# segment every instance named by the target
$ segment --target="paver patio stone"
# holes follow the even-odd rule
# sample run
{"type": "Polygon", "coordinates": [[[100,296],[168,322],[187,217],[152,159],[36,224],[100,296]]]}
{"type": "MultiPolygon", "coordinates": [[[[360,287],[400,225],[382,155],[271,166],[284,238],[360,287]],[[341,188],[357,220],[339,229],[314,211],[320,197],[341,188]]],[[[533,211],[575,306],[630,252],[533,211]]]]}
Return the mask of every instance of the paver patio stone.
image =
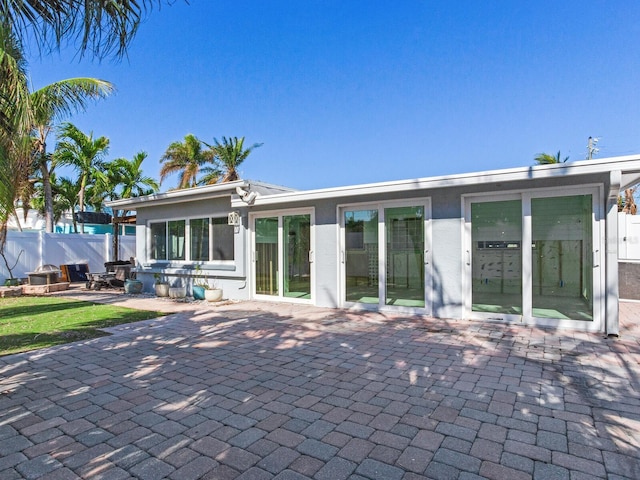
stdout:
{"type": "MultiPolygon", "coordinates": [[[[640,478],[640,393],[640,306],[620,304],[625,314],[621,338],[611,339],[595,334],[494,323],[465,322],[321,309],[302,305],[246,303],[217,306],[183,303],[182,310],[162,318],[108,329],[113,335],[30,353],[0,357],[0,478],[10,478],[145,478],[340,479],[350,480],[443,478],[474,479],[566,478],[573,480],[600,478],[640,478]]],[[[91,296],[114,300],[119,295],[89,292],[91,296]]],[[[144,306],[145,296],[134,299],[144,306]]]]}

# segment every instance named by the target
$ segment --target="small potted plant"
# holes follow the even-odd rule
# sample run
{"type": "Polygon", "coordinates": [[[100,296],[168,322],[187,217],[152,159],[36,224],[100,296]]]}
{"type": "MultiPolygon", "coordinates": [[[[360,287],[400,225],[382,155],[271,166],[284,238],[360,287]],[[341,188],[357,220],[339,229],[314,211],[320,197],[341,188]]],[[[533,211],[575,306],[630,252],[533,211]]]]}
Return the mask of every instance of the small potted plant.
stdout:
{"type": "Polygon", "coordinates": [[[194,277],[194,281],[192,291],[194,299],[199,300],[204,300],[206,291],[210,287],[206,281],[205,277],[202,273],[201,267],[198,264],[196,267],[196,273],[194,277]]]}
{"type": "Polygon", "coordinates": [[[216,280],[214,278],[211,285],[207,285],[207,287],[204,292],[204,298],[209,302],[217,302],[221,300],[223,295],[223,290],[217,284],[216,280]]]}
{"type": "Polygon", "coordinates": [[[164,281],[160,273],[157,272],[152,275],[154,275],[155,283],[154,285],[156,296],[161,297],[169,297],[169,286],[168,282],[164,281]]]}
{"type": "Polygon", "coordinates": [[[174,286],[169,287],[169,297],[172,298],[182,298],[186,297],[186,292],[187,288],[186,287],[181,285],[182,284],[177,284],[174,286]]]}

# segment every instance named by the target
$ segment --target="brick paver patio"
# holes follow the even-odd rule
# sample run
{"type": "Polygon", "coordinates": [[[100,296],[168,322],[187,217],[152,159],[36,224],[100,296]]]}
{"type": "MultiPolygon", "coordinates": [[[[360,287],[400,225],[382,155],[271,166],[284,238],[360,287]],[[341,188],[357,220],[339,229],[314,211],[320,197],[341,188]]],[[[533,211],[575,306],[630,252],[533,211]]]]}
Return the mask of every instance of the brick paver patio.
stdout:
{"type": "MultiPolygon", "coordinates": [[[[361,314],[299,306],[247,302],[217,307],[192,304],[165,318],[112,328],[112,336],[25,354],[0,357],[0,478],[198,479],[385,479],[547,479],[640,478],[640,305],[622,304],[624,322],[621,338],[607,339],[601,335],[493,324],[384,316],[378,313],[361,314]]],[[[135,299],[138,305],[160,306],[156,299],[135,299]]]]}

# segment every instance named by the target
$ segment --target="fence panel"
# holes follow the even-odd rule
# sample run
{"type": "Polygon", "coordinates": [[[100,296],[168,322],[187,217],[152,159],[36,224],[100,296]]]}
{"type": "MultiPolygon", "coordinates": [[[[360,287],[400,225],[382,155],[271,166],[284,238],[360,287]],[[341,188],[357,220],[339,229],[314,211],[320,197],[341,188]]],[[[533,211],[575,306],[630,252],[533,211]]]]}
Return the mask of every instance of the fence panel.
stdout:
{"type": "MultiPolygon", "coordinates": [[[[17,232],[9,231],[7,237],[7,241],[5,247],[5,257],[8,264],[13,269],[14,277],[19,278],[26,277],[26,272],[31,272],[41,264],[40,247],[40,239],[37,232],[17,232]]],[[[4,279],[10,278],[4,259],[0,263],[0,277],[2,281],[4,285],[4,279]]]]}
{"type": "Polygon", "coordinates": [[[89,264],[89,272],[99,272],[104,271],[104,264],[110,244],[105,245],[106,235],[60,234],[45,234],[44,249],[44,263],[56,265],[69,264],[89,264]]]}
{"type": "MultiPolygon", "coordinates": [[[[54,265],[88,263],[90,272],[104,272],[104,263],[112,260],[112,245],[113,237],[109,234],[84,235],[80,234],[50,234],[35,231],[23,232],[9,231],[5,248],[5,255],[15,278],[23,278],[39,266],[45,264],[50,264],[54,265]],[[14,269],[15,260],[19,260],[14,269]]],[[[119,260],[127,260],[135,255],[135,236],[121,236],[119,240],[120,248],[119,260]]],[[[0,284],[10,277],[4,261],[0,259],[0,284]]]]}

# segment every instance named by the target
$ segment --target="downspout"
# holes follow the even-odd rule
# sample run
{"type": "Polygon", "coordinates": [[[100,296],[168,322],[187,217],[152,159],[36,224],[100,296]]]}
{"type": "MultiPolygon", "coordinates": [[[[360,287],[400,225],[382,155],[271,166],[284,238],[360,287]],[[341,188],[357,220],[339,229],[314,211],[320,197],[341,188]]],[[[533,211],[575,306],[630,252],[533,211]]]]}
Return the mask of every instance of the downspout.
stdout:
{"type": "Polygon", "coordinates": [[[605,281],[605,333],[609,336],[619,336],[619,283],[618,260],[618,197],[620,190],[622,178],[622,174],[620,170],[610,171],[609,190],[606,205],[606,213],[605,232],[606,236],[605,281]]]}

